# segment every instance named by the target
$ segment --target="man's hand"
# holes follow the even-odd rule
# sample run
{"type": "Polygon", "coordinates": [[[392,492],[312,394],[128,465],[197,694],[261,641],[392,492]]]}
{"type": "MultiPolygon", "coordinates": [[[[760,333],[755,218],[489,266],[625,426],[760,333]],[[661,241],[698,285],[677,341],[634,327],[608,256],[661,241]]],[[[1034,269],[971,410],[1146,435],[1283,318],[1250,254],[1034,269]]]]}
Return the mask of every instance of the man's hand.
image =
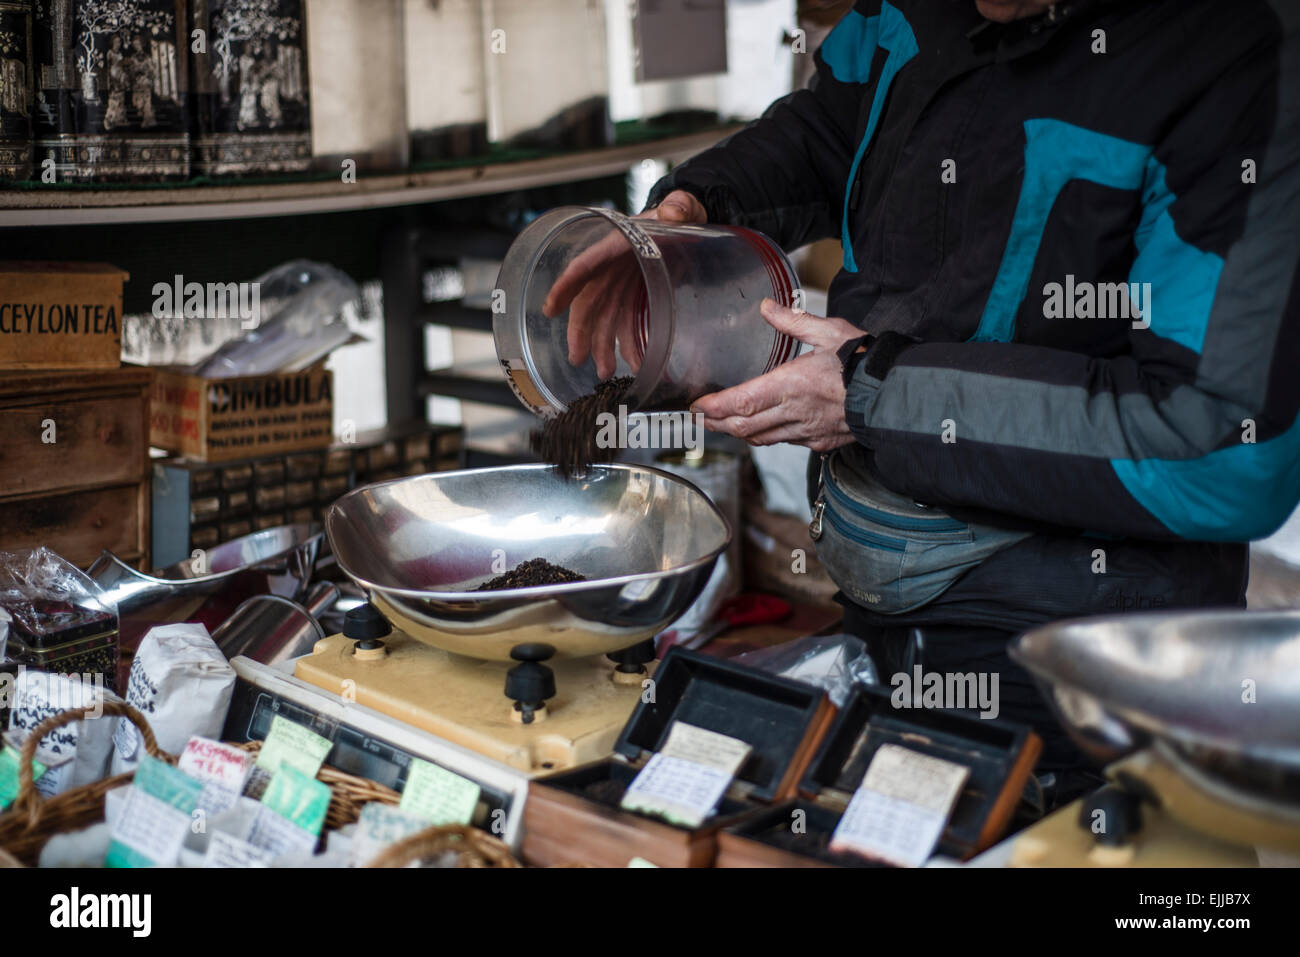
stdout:
{"type": "Polygon", "coordinates": [[[769,298],[761,304],[762,314],[772,327],[814,347],[811,351],[783,364],[768,373],[734,387],[699,398],[692,404],[692,411],[703,413],[705,428],[742,438],[752,445],[763,446],[787,441],[823,453],[855,441],[844,413],[845,390],[837,351],[847,340],[861,337],[862,331],[844,319],[819,317],[781,306],[769,298]]]}
{"type": "MultiPolygon", "coordinates": [[[[634,308],[644,283],[639,266],[627,240],[617,229],[613,231],[573,259],[554,283],[543,304],[543,313],[551,319],[570,309],[567,331],[568,359],[572,365],[581,365],[594,352],[598,379],[608,379],[616,370],[615,347],[635,373],[640,365],[635,352],[632,325],[634,308]]],[[[637,219],[655,219],[664,223],[703,224],[708,220],[702,202],[689,193],[679,190],[671,193],[654,209],[638,214],[637,219]]]]}

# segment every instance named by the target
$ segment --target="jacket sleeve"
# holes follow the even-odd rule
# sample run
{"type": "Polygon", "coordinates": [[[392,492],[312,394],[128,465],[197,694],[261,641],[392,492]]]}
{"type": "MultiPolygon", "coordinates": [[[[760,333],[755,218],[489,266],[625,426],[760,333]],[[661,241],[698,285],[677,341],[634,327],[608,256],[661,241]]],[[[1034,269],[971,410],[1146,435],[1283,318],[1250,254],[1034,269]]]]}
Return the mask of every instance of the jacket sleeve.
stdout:
{"type": "Polygon", "coordinates": [[[845,415],[858,440],[875,450],[875,464],[885,484],[930,505],[983,509],[1087,531],[1156,539],[1244,541],[1268,535],[1286,520],[1300,499],[1300,256],[1300,52],[1297,48],[1297,12],[1274,5],[1283,26],[1268,43],[1244,56],[1173,123],[1149,161],[1129,283],[1150,283],[1149,328],[1131,328],[1127,353],[1103,358],[1017,342],[912,343],[891,332],[878,337],[849,384],[845,415]]]}
{"type": "Polygon", "coordinates": [[[792,249],[819,238],[837,238],[861,105],[872,74],[880,0],[859,1],[814,53],[816,71],[808,86],[774,102],[758,120],[677,167],[651,190],[649,206],[657,205],[672,189],[683,189],[697,196],[708,210],[709,221],[757,229],[775,239],[783,248],[792,249]]]}

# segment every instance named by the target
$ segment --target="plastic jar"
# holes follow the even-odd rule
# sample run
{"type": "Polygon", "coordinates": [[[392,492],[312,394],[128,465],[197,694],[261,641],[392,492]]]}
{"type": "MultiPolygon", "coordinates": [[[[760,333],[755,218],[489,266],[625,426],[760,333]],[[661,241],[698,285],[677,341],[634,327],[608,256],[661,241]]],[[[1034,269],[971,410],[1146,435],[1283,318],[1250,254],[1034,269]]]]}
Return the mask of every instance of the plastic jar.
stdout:
{"type": "Polygon", "coordinates": [[[799,287],[796,274],[780,248],[761,233],[733,226],[668,224],[651,219],[635,219],[603,208],[561,207],[539,217],[516,237],[503,262],[495,292],[493,326],[497,355],[517,397],[536,414],[550,418],[593,390],[610,374],[598,375],[596,355],[612,353],[613,378],[634,377],[625,395],[628,410],[659,411],[686,409],[694,399],[762,375],[797,354],[797,341],[771,327],[759,312],[762,299],[769,298],[791,307],[799,287]],[[569,288],[582,290],[572,302],[546,312],[547,297],[574,261],[599,263],[582,283],[569,288]],[[583,355],[583,343],[591,343],[590,354],[583,355]]]}

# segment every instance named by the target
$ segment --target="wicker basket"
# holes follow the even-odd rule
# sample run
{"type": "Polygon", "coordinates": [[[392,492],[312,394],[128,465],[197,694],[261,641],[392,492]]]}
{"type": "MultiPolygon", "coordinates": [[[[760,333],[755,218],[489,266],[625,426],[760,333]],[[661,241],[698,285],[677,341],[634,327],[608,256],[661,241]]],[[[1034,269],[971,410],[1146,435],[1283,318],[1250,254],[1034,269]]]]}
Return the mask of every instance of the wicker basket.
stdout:
{"type": "MultiPolygon", "coordinates": [[[[31,769],[37,746],[51,731],[85,718],[93,709],[79,708],[66,711],[45,720],[26,738],[22,750],[19,773],[19,791],[11,808],[0,816],[0,847],[23,866],[36,866],[41,850],[50,838],[57,834],[85,828],[104,820],[104,796],[110,790],[131,780],[134,772],[112,777],[74,788],[45,801],[36,790],[31,769]]],[[[176,758],[159,749],[151,728],[139,711],[124,703],[104,701],[102,715],[127,717],[142,732],[146,753],[173,764],[176,758]]]]}
{"type": "Polygon", "coordinates": [[[439,857],[449,852],[457,853],[457,866],[471,868],[519,868],[523,866],[511,853],[507,844],[479,829],[465,826],[439,826],[430,828],[390,845],[366,866],[370,868],[397,868],[439,857]]]}
{"type": "MultiPolygon", "coordinates": [[[[37,744],[52,731],[85,718],[90,708],[68,710],[45,720],[25,739],[21,759],[19,792],[12,807],[0,817],[0,866],[35,866],[46,843],[55,835],[86,828],[104,820],[104,801],[107,791],[131,781],[134,771],[71,789],[46,801],[36,790],[31,770],[37,744]]],[[[372,801],[397,806],[401,796],[389,787],[322,765],[316,778],[330,787],[331,797],[324,829],[330,832],[357,820],[364,805],[372,801]]],[[[519,866],[502,843],[476,828],[433,828],[416,837],[435,831],[460,831],[461,866],[519,866]],[[511,863],[500,863],[502,852],[511,863]]],[[[160,749],[145,717],[128,704],[105,701],[102,705],[104,716],[125,716],[142,732],[146,753],[174,765],[176,758],[160,749]]],[[[260,748],[260,741],[238,746],[255,754],[260,748]]]]}

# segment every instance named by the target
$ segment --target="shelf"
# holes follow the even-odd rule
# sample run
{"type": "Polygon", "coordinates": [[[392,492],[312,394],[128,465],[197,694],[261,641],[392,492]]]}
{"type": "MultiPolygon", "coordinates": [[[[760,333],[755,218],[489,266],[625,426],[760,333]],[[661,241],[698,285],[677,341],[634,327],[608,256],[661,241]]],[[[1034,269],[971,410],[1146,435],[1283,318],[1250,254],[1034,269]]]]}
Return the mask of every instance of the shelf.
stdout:
{"type": "Polygon", "coordinates": [[[360,177],[352,184],[320,179],[286,182],[127,188],[22,188],[0,191],[0,227],[60,226],[227,219],[312,214],[413,205],[616,175],[648,157],[677,163],[717,142],[738,127],[728,127],[571,153],[557,154],[538,158],[360,177]]]}
{"type": "Polygon", "coordinates": [[[419,320],[425,323],[458,329],[485,332],[491,332],[493,316],[490,310],[465,306],[462,301],[424,303],[417,314],[419,320]]]}
{"type": "Polygon", "coordinates": [[[511,409],[522,409],[522,405],[506,381],[496,361],[492,360],[490,364],[474,363],[427,371],[421,378],[417,386],[419,393],[422,397],[436,396],[453,398],[511,409]]]}

